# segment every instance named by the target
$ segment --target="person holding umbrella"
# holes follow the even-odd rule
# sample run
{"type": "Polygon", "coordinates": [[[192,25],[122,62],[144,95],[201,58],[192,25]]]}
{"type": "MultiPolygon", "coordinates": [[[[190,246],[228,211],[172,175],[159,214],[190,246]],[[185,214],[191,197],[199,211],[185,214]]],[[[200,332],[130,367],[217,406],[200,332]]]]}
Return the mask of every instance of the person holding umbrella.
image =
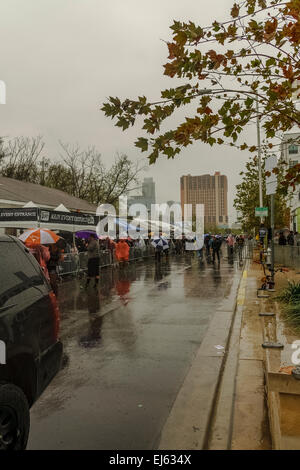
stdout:
{"type": "Polygon", "coordinates": [[[162,237],[162,232],[159,232],[159,236],[158,238],[154,238],[151,244],[154,246],[155,250],[155,260],[159,262],[160,262],[163,251],[169,249],[169,245],[167,240],[166,239],[162,237]]]}
{"type": "MultiPolygon", "coordinates": [[[[34,249],[39,246],[40,247],[44,245],[49,246],[50,256],[47,255],[46,251],[46,247],[38,248],[39,254],[43,256],[43,262],[41,259],[42,267],[45,262],[47,265],[47,270],[49,275],[50,281],[51,286],[56,297],[58,292],[57,277],[58,279],[57,270],[58,262],[60,261],[61,255],[60,249],[57,243],[63,240],[51,230],[38,228],[36,229],[31,229],[21,234],[19,238],[25,245],[34,249]]],[[[45,269],[45,274],[47,277],[47,273],[45,269]]]]}

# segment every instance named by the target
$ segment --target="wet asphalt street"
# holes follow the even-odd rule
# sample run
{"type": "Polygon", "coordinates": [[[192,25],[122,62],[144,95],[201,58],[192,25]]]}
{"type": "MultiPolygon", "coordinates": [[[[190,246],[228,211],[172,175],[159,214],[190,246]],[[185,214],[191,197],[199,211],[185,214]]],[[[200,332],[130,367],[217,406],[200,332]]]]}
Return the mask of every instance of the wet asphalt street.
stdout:
{"type": "Polygon", "coordinates": [[[100,285],[96,291],[92,286],[86,291],[80,289],[81,280],[66,281],[60,285],[59,298],[61,314],[61,338],[64,345],[64,357],[63,368],[31,410],[31,428],[28,449],[153,449],[157,447],[161,431],[207,329],[211,315],[217,307],[222,307],[222,302],[229,294],[233,277],[241,275],[236,263],[230,264],[223,258],[220,266],[199,262],[197,258],[181,256],[162,261],[160,265],[155,265],[153,260],[133,263],[122,271],[110,268],[102,269],[100,285]]]}

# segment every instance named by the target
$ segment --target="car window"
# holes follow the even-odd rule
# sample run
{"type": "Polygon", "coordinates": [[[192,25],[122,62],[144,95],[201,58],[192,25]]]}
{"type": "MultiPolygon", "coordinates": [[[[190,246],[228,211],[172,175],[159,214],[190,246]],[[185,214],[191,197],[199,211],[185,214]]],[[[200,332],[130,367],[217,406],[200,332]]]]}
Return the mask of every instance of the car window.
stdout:
{"type": "Polygon", "coordinates": [[[43,277],[38,272],[30,261],[27,256],[16,243],[6,242],[0,242],[0,308],[4,306],[8,300],[19,297],[21,294],[26,297],[32,294],[29,292],[35,290],[36,287],[44,284],[43,277]]]}

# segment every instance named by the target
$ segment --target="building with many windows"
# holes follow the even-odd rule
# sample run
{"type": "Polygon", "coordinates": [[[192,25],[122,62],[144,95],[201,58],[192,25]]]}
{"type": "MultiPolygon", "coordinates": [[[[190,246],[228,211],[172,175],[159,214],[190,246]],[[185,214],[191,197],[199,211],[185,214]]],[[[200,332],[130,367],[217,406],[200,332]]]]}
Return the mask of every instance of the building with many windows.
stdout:
{"type": "MultiPolygon", "coordinates": [[[[286,164],[291,168],[296,165],[300,163],[300,133],[293,132],[284,134],[281,146],[281,157],[286,164]]],[[[291,224],[290,228],[294,231],[300,231],[300,188],[299,186],[292,192],[291,205],[290,203],[291,215],[291,224]]]]}
{"type": "Polygon", "coordinates": [[[215,175],[210,175],[192,176],[190,175],[182,176],[180,180],[181,192],[181,202],[182,210],[184,210],[184,204],[192,204],[194,215],[196,212],[196,204],[204,204],[204,222],[206,227],[211,226],[228,227],[228,187],[227,176],[219,174],[221,173],[216,171],[215,175]]]}

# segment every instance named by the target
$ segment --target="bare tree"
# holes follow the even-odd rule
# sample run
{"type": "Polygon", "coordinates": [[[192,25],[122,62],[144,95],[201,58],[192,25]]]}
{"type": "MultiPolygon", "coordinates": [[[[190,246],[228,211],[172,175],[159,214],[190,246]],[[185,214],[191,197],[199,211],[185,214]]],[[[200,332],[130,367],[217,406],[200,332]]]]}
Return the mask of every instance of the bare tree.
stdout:
{"type": "Polygon", "coordinates": [[[74,145],[59,142],[61,148],[60,161],[54,162],[42,155],[44,144],[41,136],[32,138],[26,137],[17,137],[1,145],[0,138],[0,173],[4,176],[30,182],[36,183],[64,191],[74,196],[88,201],[94,204],[105,203],[116,204],[120,195],[124,194],[131,184],[138,181],[138,174],[146,167],[139,162],[134,163],[124,154],[117,154],[111,167],[107,170],[102,161],[101,155],[95,147],[90,147],[82,150],[78,144],[74,145]]]}
{"type": "Polygon", "coordinates": [[[138,183],[139,179],[139,173],[145,169],[145,165],[140,162],[133,163],[125,154],[117,155],[115,161],[111,168],[107,171],[103,189],[99,195],[101,194],[102,199],[106,202],[113,204],[118,200],[119,196],[123,195],[132,183],[138,183]]]}
{"type": "Polygon", "coordinates": [[[13,178],[20,180],[32,182],[36,183],[39,182],[40,172],[38,161],[44,148],[44,143],[41,136],[35,137],[17,137],[8,141],[2,145],[3,157],[0,161],[0,169],[2,176],[13,178]]]}
{"type": "Polygon", "coordinates": [[[85,199],[92,203],[97,204],[104,202],[113,204],[117,202],[120,195],[124,194],[126,190],[133,182],[137,182],[139,173],[145,168],[140,162],[134,163],[124,154],[117,154],[111,168],[107,170],[102,162],[101,155],[94,146],[82,151],[78,145],[73,146],[59,142],[64,153],[60,156],[71,180],[67,182],[67,186],[73,195],[80,198],[85,199]]]}
{"type": "Polygon", "coordinates": [[[4,149],[4,143],[3,138],[0,137],[0,167],[2,162],[3,161],[5,156],[4,149]]]}

